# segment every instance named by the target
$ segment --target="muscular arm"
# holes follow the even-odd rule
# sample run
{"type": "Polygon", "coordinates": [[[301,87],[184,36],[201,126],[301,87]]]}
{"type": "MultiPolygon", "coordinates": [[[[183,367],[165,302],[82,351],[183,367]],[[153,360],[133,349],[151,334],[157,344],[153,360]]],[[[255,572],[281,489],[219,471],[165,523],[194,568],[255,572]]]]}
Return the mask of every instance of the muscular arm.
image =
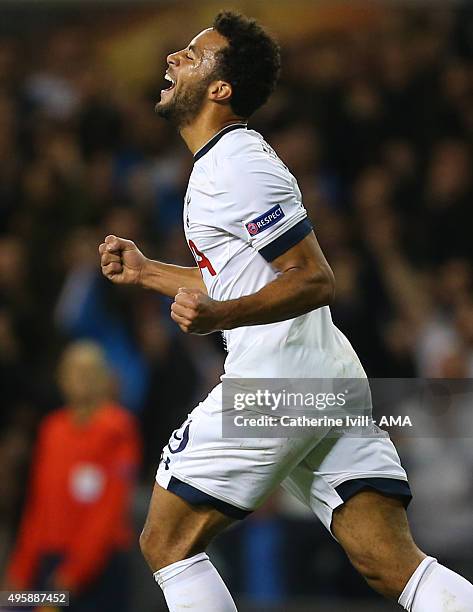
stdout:
{"type": "Polygon", "coordinates": [[[333,297],[334,289],[334,281],[333,274],[318,244],[313,232],[294,247],[270,263],[278,273],[278,277],[255,294],[224,302],[224,329],[231,329],[235,327],[272,323],[293,318],[330,303],[333,297]]]}
{"type": "Polygon", "coordinates": [[[109,235],[99,247],[102,272],[108,279],[118,284],[135,284],[153,290],[170,297],[175,297],[180,287],[186,286],[190,289],[206,293],[205,285],[198,267],[183,267],[155,261],[147,258],[143,254],[132,241],[109,235]]]}
{"type": "Polygon", "coordinates": [[[183,286],[206,293],[206,288],[198,267],[185,267],[164,263],[158,261],[147,259],[144,266],[141,274],[140,285],[145,288],[153,290],[170,297],[175,297],[179,290],[183,286]]]}
{"type": "Polygon", "coordinates": [[[212,331],[251,325],[267,324],[293,318],[330,303],[334,295],[334,277],[313,232],[288,251],[270,263],[278,274],[277,278],[254,294],[227,301],[216,301],[202,294],[185,287],[179,291],[173,304],[171,316],[180,326],[183,331],[193,333],[208,333],[212,331]]]}

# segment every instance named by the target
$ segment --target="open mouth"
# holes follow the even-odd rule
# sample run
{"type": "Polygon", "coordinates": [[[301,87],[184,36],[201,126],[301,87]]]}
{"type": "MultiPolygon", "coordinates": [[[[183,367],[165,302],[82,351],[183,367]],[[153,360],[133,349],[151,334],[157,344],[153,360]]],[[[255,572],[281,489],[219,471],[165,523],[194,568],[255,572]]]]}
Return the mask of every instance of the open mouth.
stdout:
{"type": "Polygon", "coordinates": [[[176,85],[176,83],[168,73],[166,73],[164,78],[171,83],[170,87],[167,88],[162,90],[161,93],[166,92],[168,92],[174,89],[176,85]]]}

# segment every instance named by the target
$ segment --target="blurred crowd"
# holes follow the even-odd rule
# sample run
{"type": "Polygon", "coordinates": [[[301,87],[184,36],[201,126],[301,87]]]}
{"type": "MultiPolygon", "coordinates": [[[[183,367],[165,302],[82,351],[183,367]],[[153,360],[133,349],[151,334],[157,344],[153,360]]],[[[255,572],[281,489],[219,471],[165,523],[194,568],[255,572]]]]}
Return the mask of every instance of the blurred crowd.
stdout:
{"type": "MultiPolygon", "coordinates": [[[[144,442],[142,479],[149,484],[169,433],[219,377],[224,356],[219,336],[185,337],[169,318],[170,301],[146,291],[113,287],[100,274],[97,246],[110,233],[133,239],[148,256],[183,265],[194,265],[181,229],[182,201],[192,164],[191,156],[169,125],[155,116],[154,106],[164,81],[165,58],[154,58],[156,79],[138,92],[124,90],[105,70],[79,26],[50,30],[40,49],[27,40],[0,39],[0,392],[0,543],[7,541],[24,495],[24,480],[38,421],[64,401],[56,384],[56,364],[65,346],[73,340],[86,338],[99,344],[115,376],[110,396],[137,416],[144,442]]],[[[333,319],[351,341],[370,376],[470,378],[473,374],[473,243],[471,236],[473,181],[473,11],[467,8],[428,10],[412,8],[392,11],[374,30],[325,34],[285,46],[281,86],[250,126],[261,131],[296,176],[318,238],[335,273],[337,288],[333,319]]],[[[458,462],[471,490],[472,457],[458,462]]]]}

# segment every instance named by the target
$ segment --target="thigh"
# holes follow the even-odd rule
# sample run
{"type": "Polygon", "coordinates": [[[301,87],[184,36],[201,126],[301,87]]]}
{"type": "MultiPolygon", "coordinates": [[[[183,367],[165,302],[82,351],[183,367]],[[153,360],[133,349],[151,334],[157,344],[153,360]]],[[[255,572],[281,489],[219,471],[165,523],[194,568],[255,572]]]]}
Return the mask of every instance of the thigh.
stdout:
{"type": "Polygon", "coordinates": [[[162,567],[204,551],[215,535],[230,525],[234,520],[212,507],[204,505],[194,506],[178,496],[155,484],[152,495],[147,516],[141,537],[142,548],[146,549],[146,557],[154,572],[162,567]]]}
{"type": "Polygon", "coordinates": [[[396,542],[396,547],[407,550],[412,548],[413,542],[404,506],[401,500],[384,495],[378,491],[366,490],[358,493],[334,511],[332,519],[332,532],[341,545],[348,551],[359,549],[370,550],[381,549],[388,546],[392,546],[391,542],[396,542]]]}

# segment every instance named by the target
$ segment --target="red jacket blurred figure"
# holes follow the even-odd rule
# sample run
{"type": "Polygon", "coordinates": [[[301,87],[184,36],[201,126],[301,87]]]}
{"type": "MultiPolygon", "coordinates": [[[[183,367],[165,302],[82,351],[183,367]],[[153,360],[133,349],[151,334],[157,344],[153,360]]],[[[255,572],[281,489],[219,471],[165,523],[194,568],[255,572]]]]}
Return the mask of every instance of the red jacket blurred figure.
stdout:
{"type": "Polygon", "coordinates": [[[138,431],[133,418],[125,409],[104,399],[108,390],[109,375],[100,349],[88,341],[71,345],[66,351],[59,367],[59,383],[68,401],[67,406],[48,415],[41,424],[37,445],[33,458],[31,480],[17,542],[11,558],[7,574],[8,583],[18,589],[36,588],[45,579],[51,588],[70,590],[79,595],[98,582],[114,555],[130,549],[133,538],[128,512],[140,459],[140,445],[138,431]],[[45,577],[42,562],[46,559],[55,557],[57,562],[48,569],[53,573],[45,577]]]}

